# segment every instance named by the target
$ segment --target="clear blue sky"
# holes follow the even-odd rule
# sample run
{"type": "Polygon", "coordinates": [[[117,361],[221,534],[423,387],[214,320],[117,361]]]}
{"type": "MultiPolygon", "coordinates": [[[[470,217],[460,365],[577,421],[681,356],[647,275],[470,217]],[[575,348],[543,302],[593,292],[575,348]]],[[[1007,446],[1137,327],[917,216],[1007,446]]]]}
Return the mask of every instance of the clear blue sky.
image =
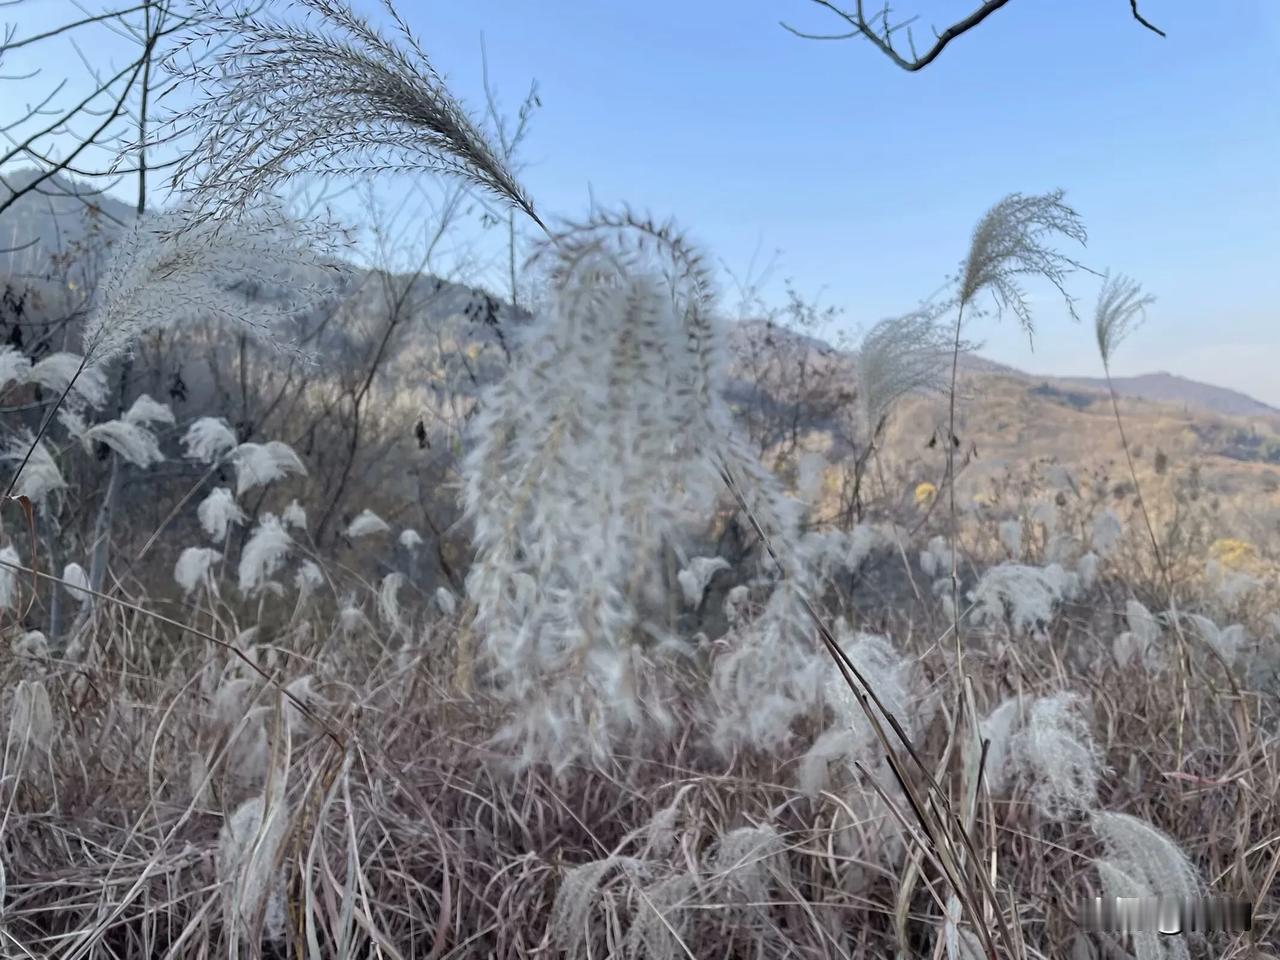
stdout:
{"type": "MultiPolygon", "coordinates": [[[[625,202],[677,220],[737,272],[781,250],[773,290],[788,276],[803,291],[844,309],[844,323],[853,331],[911,306],[957,267],[975,220],[1004,193],[1063,187],[1090,227],[1087,264],[1131,273],[1159,298],[1148,323],[1122,349],[1115,368],[1122,373],[1165,370],[1237,388],[1280,406],[1280,0],[1223,0],[1218,4],[1145,0],[1143,12],[1169,33],[1163,40],[1132,21],[1127,0],[1013,1],[915,75],[899,70],[864,41],[814,42],[788,35],[777,21],[820,32],[840,25],[808,0],[651,0],[645,3],[587,0],[402,2],[402,10],[459,95],[476,109],[481,105],[480,38],[485,36],[491,80],[513,110],[535,77],[543,100],[526,148],[525,183],[543,213],[577,215],[586,211],[589,187],[602,204],[625,202]]],[[[1099,370],[1089,328],[1072,324],[1059,304],[1043,297],[1034,354],[1012,323],[981,322],[970,331],[992,358],[1034,371],[1091,374],[1099,370]]],[[[895,13],[919,13],[922,33],[972,9],[968,0],[902,0],[895,13]]],[[[1090,308],[1097,283],[1082,277],[1074,288],[1090,308]]]]}

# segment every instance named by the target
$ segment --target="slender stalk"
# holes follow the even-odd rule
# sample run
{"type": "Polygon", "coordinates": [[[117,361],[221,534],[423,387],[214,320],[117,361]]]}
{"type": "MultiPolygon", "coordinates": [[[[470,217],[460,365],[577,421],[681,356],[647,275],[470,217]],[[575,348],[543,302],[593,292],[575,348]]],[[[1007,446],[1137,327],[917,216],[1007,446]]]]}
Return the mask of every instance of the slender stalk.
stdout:
{"type": "Polygon", "coordinates": [[[1165,563],[1143,496],[1118,405],[1117,393],[1114,387],[1108,363],[1104,359],[1104,372],[1112,405],[1113,415],[1116,423],[1127,465],[1134,487],[1135,495],[1151,544],[1156,563],[1171,599],[1173,590],[1171,578],[1165,563]]]}
{"type": "MultiPolygon", "coordinates": [[[[1135,498],[1152,546],[1154,558],[1166,591],[1166,607],[1173,612],[1172,623],[1179,648],[1179,684],[1181,696],[1176,735],[1176,754],[1178,769],[1182,766],[1184,751],[1185,719],[1190,697],[1189,682],[1190,665],[1187,645],[1179,622],[1172,579],[1159,546],[1152,521],[1143,496],[1118,405],[1118,398],[1111,376],[1108,359],[1104,352],[1103,359],[1104,373],[1111,401],[1113,413],[1135,493],[1135,498]]],[[[1230,670],[1224,665],[1230,680],[1230,670]]]]}
{"type": "Polygon", "coordinates": [[[958,676],[963,676],[962,648],[959,618],[958,540],[958,518],[955,493],[955,451],[957,441],[955,431],[958,360],[961,344],[961,333],[965,303],[961,301],[958,308],[955,328],[949,394],[948,435],[946,440],[947,450],[947,465],[946,474],[949,500],[951,551],[951,572],[952,620],[958,676]]]}

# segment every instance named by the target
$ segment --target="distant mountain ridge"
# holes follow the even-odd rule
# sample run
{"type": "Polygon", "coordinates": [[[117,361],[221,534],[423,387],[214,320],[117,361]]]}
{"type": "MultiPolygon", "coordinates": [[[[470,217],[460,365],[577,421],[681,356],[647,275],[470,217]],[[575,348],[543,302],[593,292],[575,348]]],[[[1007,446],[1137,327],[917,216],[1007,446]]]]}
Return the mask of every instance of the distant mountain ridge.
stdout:
{"type": "MultiPolygon", "coordinates": [[[[39,193],[29,194],[0,216],[0,275],[34,276],[46,271],[49,256],[83,237],[89,221],[85,214],[91,206],[101,211],[97,221],[108,236],[121,223],[129,223],[135,215],[132,207],[71,178],[57,176],[42,184],[39,193]]],[[[1166,372],[1160,372],[1112,379],[1118,395],[1231,416],[1280,416],[1280,409],[1241,392],[1166,372]]],[[[964,356],[961,368],[970,374],[989,374],[1016,378],[1032,385],[1043,384],[1056,391],[1095,394],[1107,391],[1104,379],[1093,377],[1036,375],[975,355],[964,356]]],[[[787,337],[829,363],[852,359],[852,355],[813,337],[779,326],[769,327],[774,336],[787,337]]],[[[10,187],[19,189],[40,174],[32,169],[17,169],[0,174],[0,201],[8,195],[10,187]]],[[[445,281],[444,286],[458,289],[447,298],[451,310],[460,310],[459,302],[475,300],[476,292],[445,281]]],[[[741,324],[739,336],[761,331],[763,323],[741,324]]],[[[421,284],[433,283],[433,278],[422,277],[421,284]]]]}
{"type": "MultiPolygon", "coordinates": [[[[1272,406],[1241,392],[1161,371],[1154,373],[1112,379],[1119,394],[1159,402],[1187,405],[1230,415],[1246,416],[1267,415],[1280,415],[1280,408],[1272,406]]],[[[1072,377],[1056,378],[1056,382],[1081,388],[1105,391],[1106,383],[1102,378],[1072,377]]]]}
{"type": "MultiPolygon", "coordinates": [[[[1202,410],[1232,416],[1280,416],[1280,409],[1239,391],[1160,370],[1153,373],[1111,378],[1117,394],[1124,397],[1202,410]]],[[[961,364],[971,372],[1008,376],[1035,383],[1042,383],[1062,391],[1083,391],[1105,395],[1107,391],[1106,379],[1099,377],[1040,375],[1028,372],[978,356],[969,356],[961,364]]]]}

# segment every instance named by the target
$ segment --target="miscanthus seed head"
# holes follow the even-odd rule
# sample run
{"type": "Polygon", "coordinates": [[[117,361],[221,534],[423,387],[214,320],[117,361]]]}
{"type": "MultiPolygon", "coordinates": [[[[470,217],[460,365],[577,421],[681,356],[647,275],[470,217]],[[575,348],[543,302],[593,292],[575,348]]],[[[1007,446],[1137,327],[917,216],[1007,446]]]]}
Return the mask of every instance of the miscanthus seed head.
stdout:
{"type": "Polygon", "coordinates": [[[533,206],[503,159],[445,84],[394,7],[385,5],[397,36],[389,37],[340,0],[298,0],[293,6],[308,15],[304,19],[281,16],[281,3],[267,2],[250,11],[231,11],[210,0],[199,0],[199,14],[166,64],[197,90],[196,101],[173,122],[198,131],[195,144],[174,169],[173,182],[191,188],[199,211],[241,217],[256,197],[289,186],[297,176],[334,175],[363,177],[386,172],[433,173],[459,178],[535,217],[533,206]],[[196,60],[182,55],[192,47],[213,47],[213,69],[195,67],[196,60]]]}
{"type": "Polygon", "coordinates": [[[307,475],[306,467],[293,449],[282,441],[269,441],[265,443],[246,442],[238,445],[229,455],[236,469],[236,496],[240,496],[250,489],[282,479],[291,474],[307,475]]]}
{"type": "Polygon", "coordinates": [[[52,506],[55,496],[67,487],[67,483],[44,441],[36,441],[33,433],[25,430],[6,440],[0,450],[0,461],[13,464],[15,469],[27,459],[14,487],[13,496],[27,496],[35,505],[43,508],[52,506]]]}
{"type": "Polygon", "coordinates": [[[245,544],[241,554],[238,570],[240,592],[249,595],[261,590],[275,573],[281,568],[293,542],[280,521],[274,514],[264,513],[245,544]]]}
{"type": "Polygon", "coordinates": [[[187,547],[181,553],[174,567],[174,579],[183,588],[184,594],[188,596],[204,583],[212,583],[211,576],[212,567],[221,559],[222,555],[219,551],[204,547],[187,547]]]}
{"type": "Polygon", "coordinates": [[[1080,216],[1063,202],[1064,191],[1057,190],[1041,195],[1010,194],[993,206],[979,222],[973,233],[969,251],[960,271],[959,302],[968,306],[982,293],[989,293],[999,311],[1011,311],[1029,335],[1033,331],[1030,303],[1020,284],[1024,277],[1039,277],[1048,281],[1061,292],[1074,316],[1073,300],[1065,292],[1066,278],[1079,264],[1050,246],[1053,240],[1061,238],[1085,244],[1086,232],[1080,216]]]}
{"type": "Polygon", "coordinates": [[[355,539],[389,531],[390,527],[384,520],[371,510],[366,508],[351,521],[346,530],[346,536],[351,539],[355,539]]]}
{"type": "Polygon", "coordinates": [[[243,524],[248,519],[237,503],[230,489],[225,487],[216,487],[209,493],[197,508],[197,515],[203,529],[213,542],[220,543],[225,540],[230,526],[243,524]]]}
{"type": "Polygon", "coordinates": [[[256,198],[257,206],[229,226],[188,206],[138,217],[115,241],[104,276],[96,286],[83,334],[83,352],[92,367],[99,369],[113,359],[128,354],[144,331],[183,328],[213,319],[248,330],[282,346],[286,320],[329,294],[329,284],[338,274],[336,263],[327,257],[328,241],[324,233],[302,226],[266,198],[256,198]],[[258,289],[270,288],[270,295],[248,295],[242,287],[247,279],[258,289]]]}
{"type": "Polygon", "coordinates": [[[211,464],[235,448],[238,444],[235,432],[223,418],[209,417],[201,417],[191,423],[181,440],[186,448],[186,457],[203,463],[211,464]]]}

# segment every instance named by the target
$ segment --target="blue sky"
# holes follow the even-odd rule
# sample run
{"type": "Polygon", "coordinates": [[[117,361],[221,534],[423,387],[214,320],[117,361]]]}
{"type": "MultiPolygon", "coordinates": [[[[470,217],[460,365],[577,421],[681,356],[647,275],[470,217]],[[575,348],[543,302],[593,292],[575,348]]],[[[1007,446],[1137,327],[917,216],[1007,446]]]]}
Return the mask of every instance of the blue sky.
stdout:
{"type": "MultiPolygon", "coordinates": [[[[475,108],[482,104],[480,42],[484,36],[491,80],[513,110],[535,77],[543,100],[525,149],[527,187],[544,214],[581,215],[590,196],[674,217],[715,256],[740,273],[780,251],[770,290],[789,277],[802,292],[843,309],[842,324],[852,332],[911,306],[957,267],[976,219],[1006,192],[1063,188],[1090,228],[1085,263],[1132,274],[1159,298],[1147,322],[1119,352],[1117,372],[1169,371],[1237,388],[1280,406],[1280,60],[1280,1],[1230,0],[1220,9],[1169,0],[1147,0],[1142,11],[1169,34],[1164,40],[1133,22],[1126,0],[1079,0],[1073,4],[1014,0],[916,75],[900,71],[864,41],[818,42],[793,38],[777,21],[818,32],[840,25],[808,0],[654,0],[641,4],[596,0],[405,2],[401,9],[459,95],[475,108]]],[[[1033,352],[1012,322],[980,321],[970,331],[989,357],[1037,372],[1093,374],[1099,369],[1088,326],[1074,325],[1047,292],[1036,288],[1038,331],[1033,352]]],[[[969,2],[905,0],[894,11],[919,14],[922,33],[968,11],[969,2]]],[[[1083,276],[1073,287],[1088,308],[1097,282],[1083,276]]]]}

